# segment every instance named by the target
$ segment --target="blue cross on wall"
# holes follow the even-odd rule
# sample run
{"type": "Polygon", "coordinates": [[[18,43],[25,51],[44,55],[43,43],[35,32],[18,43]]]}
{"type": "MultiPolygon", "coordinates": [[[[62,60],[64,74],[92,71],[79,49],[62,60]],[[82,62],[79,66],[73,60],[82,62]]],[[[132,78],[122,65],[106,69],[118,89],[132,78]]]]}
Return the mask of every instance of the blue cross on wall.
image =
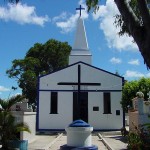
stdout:
{"type": "Polygon", "coordinates": [[[80,18],[81,16],[81,11],[86,9],[84,8],[83,7],[82,9],[81,4],[79,8],[76,8],[76,10],[80,10],[80,18]]]}

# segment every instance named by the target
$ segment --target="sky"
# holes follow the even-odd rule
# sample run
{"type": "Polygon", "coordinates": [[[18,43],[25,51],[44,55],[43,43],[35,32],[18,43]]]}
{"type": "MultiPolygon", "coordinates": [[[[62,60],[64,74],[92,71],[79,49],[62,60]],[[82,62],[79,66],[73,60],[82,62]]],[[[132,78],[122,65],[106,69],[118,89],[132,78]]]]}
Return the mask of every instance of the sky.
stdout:
{"type": "Polygon", "coordinates": [[[136,44],[133,41],[132,37],[125,36],[119,37],[117,33],[118,33],[119,29],[114,26],[114,16],[119,13],[117,8],[115,4],[112,0],[101,0],[98,12],[96,14],[91,12],[87,13],[87,9],[85,4],[85,0],[27,0],[23,0],[17,5],[13,4],[9,4],[5,1],[1,0],[0,3],[0,98],[7,99],[12,96],[22,92],[20,88],[14,91],[10,88],[13,86],[18,87],[17,83],[17,79],[10,79],[6,73],[6,70],[10,69],[12,65],[12,61],[15,59],[23,59],[30,48],[34,46],[35,43],[44,43],[50,39],[55,39],[63,42],[67,41],[69,45],[73,46],[74,42],[76,27],[76,23],[79,16],[79,11],[76,11],[76,8],[80,5],[85,8],[85,11],[82,11],[82,17],[84,20],[89,48],[92,54],[92,65],[113,73],[117,72],[127,80],[137,80],[142,77],[150,77],[150,71],[148,71],[141,55],[136,44]]]}

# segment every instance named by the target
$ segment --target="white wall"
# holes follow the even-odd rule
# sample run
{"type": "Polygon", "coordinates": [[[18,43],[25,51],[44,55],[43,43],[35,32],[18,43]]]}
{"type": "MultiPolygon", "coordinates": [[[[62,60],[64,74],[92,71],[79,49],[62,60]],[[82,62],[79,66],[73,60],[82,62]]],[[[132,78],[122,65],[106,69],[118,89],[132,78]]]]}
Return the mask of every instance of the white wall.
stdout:
{"type": "MultiPolygon", "coordinates": [[[[101,83],[101,86],[89,86],[88,89],[91,90],[121,90],[122,88],[122,78],[116,76],[106,72],[88,66],[84,64],[80,63],[81,67],[81,82],[94,82],[101,83]]],[[[40,88],[41,90],[45,89],[50,90],[71,90],[73,89],[72,86],[62,85],[57,85],[57,83],[62,82],[77,82],[78,80],[78,64],[56,72],[40,78],[40,88]]]]}
{"type": "Polygon", "coordinates": [[[96,69],[83,64],[81,66],[82,69],[81,74],[82,74],[81,81],[84,82],[94,82],[101,83],[101,86],[96,86],[98,87],[93,86],[89,86],[88,89],[95,90],[93,89],[102,90],[121,90],[122,88],[122,78],[120,78],[115,75],[108,73],[107,72],[96,69]]]}
{"type": "Polygon", "coordinates": [[[24,112],[23,118],[23,122],[27,123],[30,129],[31,133],[25,132],[21,132],[21,136],[22,140],[28,140],[29,144],[30,143],[35,140],[36,130],[36,112],[24,112]]]}
{"type": "MultiPolygon", "coordinates": [[[[88,123],[96,129],[101,129],[99,130],[106,129],[121,129],[123,125],[123,118],[122,109],[120,103],[121,97],[121,93],[119,92],[111,92],[111,113],[113,114],[103,114],[104,111],[103,106],[103,92],[89,92],[88,95],[89,98],[88,103],[88,123]],[[97,106],[99,107],[99,111],[93,111],[93,107],[95,106],[97,106]],[[116,110],[120,110],[120,115],[116,115],[116,110]]],[[[39,122],[40,120],[39,128],[42,129],[63,129],[69,125],[73,120],[72,119],[73,113],[73,109],[72,92],[60,92],[58,97],[58,114],[49,114],[50,110],[50,101],[49,99],[46,104],[46,96],[47,94],[47,97],[50,96],[50,93],[48,92],[42,92],[45,97],[45,101],[40,104],[40,110],[39,122]]]]}
{"type": "MultiPolygon", "coordinates": [[[[39,90],[41,90],[39,96],[39,129],[63,129],[67,126],[72,122],[73,114],[73,96],[72,91],[68,92],[63,92],[60,90],[74,90],[73,86],[61,85],[57,85],[57,83],[62,82],[77,82],[78,80],[78,64],[72,66],[40,78],[40,85],[39,90]],[[58,90],[58,114],[50,114],[50,91],[53,90],[58,90]],[[46,91],[43,90],[48,90],[46,91]]],[[[104,90],[112,91],[111,94],[111,108],[112,114],[103,114],[103,92],[89,92],[88,97],[89,97],[88,104],[89,102],[89,107],[88,109],[89,113],[88,115],[89,119],[88,119],[90,124],[96,129],[118,129],[122,128],[123,124],[123,120],[122,109],[120,104],[121,98],[121,94],[122,86],[122,78],[102,70],[99,70],[89,66],[82,63],[78,63],[81,65],[81,82],[97,83],[101,83],[101,86],[90,86],[86,87],[86,90],[93,90],[97,91],[99,90],[106,91],[104,90]],[[99,106],[99,111],[93,111],[93,106],[99,106]],[[116,110],[120,110],[120,114],[118,117],[116,114],[116,110]]],[[[82,86],[81,89],[83,88],[82,86]]]]}
{"type": "Polygon", "coordinates": [[[39,128],[42,129],[65,129],[63,128],[69,125],[72,121],[72,115],[73,117],[72,110],[73,105],[72,100],[72,93],[68,92],[59,92],[58,95],[58,114],[50,114],[50,92],[40,92],[40,99],[42,99],[39,104],[39,112],[40,110],[39,117],[39,128]]]}
{"type": "Polygon", "coordinates": [[[102,114],[104,113],[103,102],[103,92],[97,92],[93,93],[90,93],[89,96],[89,124],[95,128],[93,129],[101,129],[99,130],[106,129],[121,129],[123,126],[123,118],[122,109],[120,104],[121,96],[120,92],[111,92],[111,114],[102,114]],[[93,111],[93,106],[97,106],[99,107],[99,111],[93,111]],[[120,115],[116,115],[116,110],[120,110],[120,115]]]}
{"type": "Polygon", "coordinates": [[[36,128],[36,112],[28,112],[16,111],[12,111],[12,113],[15,118],[17,123],[18,123],[22,122],[27,124],[28,125],[31,132],[32,133],[25,132],[21,132],[21,136],[20,139],[23,140],[28,140],[29,143],[35,140],[36,128]]]}

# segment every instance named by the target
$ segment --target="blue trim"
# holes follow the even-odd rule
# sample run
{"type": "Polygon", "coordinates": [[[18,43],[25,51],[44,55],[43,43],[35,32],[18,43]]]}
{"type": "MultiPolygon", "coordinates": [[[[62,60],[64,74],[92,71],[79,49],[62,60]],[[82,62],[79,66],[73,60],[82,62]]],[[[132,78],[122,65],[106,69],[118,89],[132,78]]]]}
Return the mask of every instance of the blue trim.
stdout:
{"type": "MultiPolygon", "coordinates": [[[[53,132],[57,132],[58,130],[58,132],[62,131],[62,132],[66,130],[64,129],[39,129],[36,131],[41,132],[49,132],[49,131],[53,132]]],[[[93,129],[93,131],[121,131],[121,128],[117,129],[93,129]]]]}
{"type": "Polygon", "coordinates": [[[69,123],[69,127],[91,127],[90,124],[89,124],[84,121],[80,119],[78,120],[73,121],[70,125],[69,123]]]}
{"type": "Polygon", "coordinates": [[[121,131],[121,129],[95,129],[92,131],[121,131]]]}
{"type": "Polygon", "coordinates": [[[123,127],[125,127],[125,110],[123,108],[123,127]]]}
{"type": "Polygon", "coordinates": [[[82,147],[84,146],[81,147],[69,146],[66,144],[61,146],[60,145],[60,150],[98,150],[98,147],[96,145],[92,145],[87,147],[82,147]]]}
{"type": "Polygon", "coordinates": [[[77,62],[73,64],[69,65],[66,67],[60,69],[52,72],[45,75],[40,76],[39,78],[46,76],[51,74],[62,70],[68,68],[72,66],[74,66],[78,64],[83,64],[98,70],[101,71],[102,71],[115,76],[123,79],[124,81],[124,77],[117,75],[113,73],[107,71],[99,68],[86,63],[81,61],[80,61],[78,62],[77,62]]]}
{"type": "Polygon", "coordinates": [[[36,130],[40,129],[39,128],[39,77],[38,80],[38,86],[37,90],[38,88],[37,93],[37,109],[36,122],[36,130]]]}
{"type": "MultiPolygon", "coordinates": [[[[81,90],[81,92],[120,92],[123,90],[81,90]]],[[[51,92],[55,92],[53,91],[58,92],[78,92],[78,90],[46,90],[42,89],[38,91],[51,92]]]]}
{"type": "Polygon", "coordinates": [[[122,79],[122,86],[124,86],[126,80],[123,78],[122,79]]]}
{"type": "Polygon", "coordinates": [[[65,131],[65,129],[39,129],[38,127],[37,131],[40,132],[45,132],[50,131],[54,132],[59,131],[65,131]]]}
{"type": "Polygon", "coordinates": [[[102,71],[109,74],[113,75],[120,78],[125,78],[123,77],[110,72],[97,67],[91,65],[81,61],[82,62],[78,62],[88,66],[96,69],[100,71],[102,71]]]}

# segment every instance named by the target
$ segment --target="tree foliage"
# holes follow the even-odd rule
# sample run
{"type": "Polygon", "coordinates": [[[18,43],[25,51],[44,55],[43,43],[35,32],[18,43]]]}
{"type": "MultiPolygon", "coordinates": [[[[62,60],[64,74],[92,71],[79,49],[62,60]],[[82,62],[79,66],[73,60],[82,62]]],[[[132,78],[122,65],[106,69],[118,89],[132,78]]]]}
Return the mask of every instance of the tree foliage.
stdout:
{"type": "Polygon", "coordinates": [[[140,80],[130,81],[131,82],[126,82],[123,88],[122,95],[122,99],[121,103],[123,108],[127,111],[128,110],[128,106],[132,106],[132,99],[136,97],[136,93],[140,91],[143,92],[144,96],[145,101],[146,100],[148,99],[148,95],[147,94],[150,90],[150,78],[141,78],[140,80]]]}
{"type": "Polygon", "coordinates": [[[19,102],[23,101],[24,97],[25,96],[19,95],[15,95],[17,96],[14,96],[7,100],[4,100],[0,98],[0,104],[2,108],[2,110],[9,111],[10,111],[10,108],[15,104],[18,102],[19,102]]]}
{"type": "Polygon", "coordinates": [[[11,99],[6,100],[0,99],[0,104],[2,107],[2,109],[0,111],[0,134],[2,146],[2,149],[7,150],[8,148],[8,140],[13,140],[17,139],[17,134],[21,132],[21,131],[25,131],[31,133],[31,132],[27,124],[25,123],[19,122],[21,123],[16,123],[15,118],[12,114],[10,110],[11,106],[12,106],[18,102],[21,102],[24,98],[23,96],[19,95],[15,96],[10,98],[11,99]]]}
{"type": "Polygon", "coordinates": [[[24,58],[25,59],[16,59],[12,61],[12,67],[8,70],[6,72],[10,78],[16,78],[19,86],[22,90],[23,95],[24,95],[29,99],[29,103],[31,104],[36,102],[37,92],[37,90],[38,76],[46,74],[59,69],[67,65],[68,63],[68,58],[71,48],[68,44],[67,42],[60,42],[56,40],[52,39],[43,44],[37,43],[32,47],[29,49],[24,58]]]}
{"type": "MultiPolygon", "coordinates": [[[[147,2],[148,3],[150,3],[150,1],[148,0],[114,0],[114,1],[116,4],[120,13],[115,16],[116,17],[115,22],[116,27],[119,27],[120,29],[119,35],[128,34],[128,35],[133,37],[134,40],[138,46],[140,52],[144,59],[144,63],[146,64],[148,69],[150,68],[150,13],[147,2]]],[[[95,12],[98,10],[99,1],[101,0],[86,0],[86,2],[89,12],[92,8],[95,12]]]]}

